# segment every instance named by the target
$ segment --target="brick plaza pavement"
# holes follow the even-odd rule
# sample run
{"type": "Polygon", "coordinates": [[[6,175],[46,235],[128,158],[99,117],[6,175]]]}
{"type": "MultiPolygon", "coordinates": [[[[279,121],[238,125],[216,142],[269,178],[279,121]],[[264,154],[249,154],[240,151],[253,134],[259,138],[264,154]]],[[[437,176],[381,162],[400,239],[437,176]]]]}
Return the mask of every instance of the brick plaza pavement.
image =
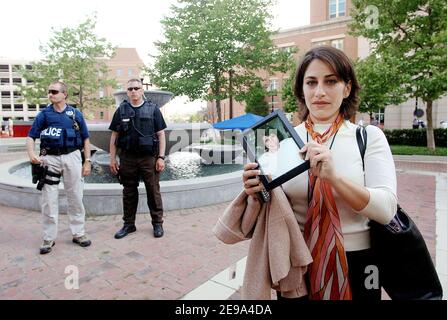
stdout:
{"type": "MultiPolygon", "coordinates": [[[[211,229],[228,203],[200,208],[167,212],[165,219],[165,237],[158,239],[153,238],[150,217],[146,215],[137,215],[137,232],[119,240],[114,240],[113,235],[122,225],[121,216],[104,216],[88,217],[86,224],[87,232],[93,243],[91,247],[83,248],[72,244],[66,215],[60,215],[59,233],[53,252],[47,255],[39,255],[38,250],[41,243],[42,230],[40,213],[0,205],[0,214],[2,222],[0,226],[0,299],[178,299],[199,286],[247,254],[248,242],[228,246],[221,243],[212,235],[211,229]],[[79,289],[67,290],[64,285],[67,275],[64,270],[71,265],[79,269],[79,289]]],[[[399,201],[417,223],[427,242],[430,252],[435,260],[436,246],[435,188],[437,169],[446,172],[443,166],[435,163],[422,165],[425,172],[421,172],[421,165],[416,161],[397,161],[399,201]]],[[[0,163],[22,157],[23,153],[6,154],[2,153],[0,163]]],[[[237,291],[230,299],[236,299],[240,297],[237,291]]]]}

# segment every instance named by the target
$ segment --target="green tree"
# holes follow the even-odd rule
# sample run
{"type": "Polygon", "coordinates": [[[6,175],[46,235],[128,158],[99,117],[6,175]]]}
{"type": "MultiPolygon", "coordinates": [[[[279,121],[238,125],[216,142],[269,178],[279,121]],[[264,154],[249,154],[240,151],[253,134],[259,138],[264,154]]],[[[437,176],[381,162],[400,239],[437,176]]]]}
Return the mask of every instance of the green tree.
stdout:
{"type": "Polygon", "coordinates": [[[402,82],[402,76],[398,71],[396,62],[391,61],[392,57],[379,56],[375,54],[373,54],[364,59],[356,61],[355,66],[357,78],[361,87],[360,94],[360,102],[359,111],[369,113],[371,117],[373,112],[392,104],[400,104],[406,100],[405,89],[400,85],[402,82]]]}
{"type": "Polygon", "coordinates": [[[285,79],[283,83],[282,98],[285,112],[289,113],[298,111],[298,106],[297,101],[294,95],[293,90],[294,81],[294,77],[295,76],[291,75],[289,77],[285,79]]]}
{"type": "Polygon", "coordinates": [[[266,89],[264,88],[260,80],[257,80],[248,91],[245,95],[244,99],[246,103],[246,107],[245,109],[246,113],[251,113],[263,116],[267,115],[269,112],[269,106],[265,100],[267,93],[266,89]]]}
{"type": "Polygon", "coordinates": [[[278,71],[283,71],[288,54],[277,49],[271,39],[270,22],[271,17],[270,8],[273,0],[179,0],[177,5],[172,6],[170,16],[164,18],[161,22],[163,26],[165,40],[156,43],[159,54],[155,57],[155,63],[148,71],[152,81],[160,87],[168,90],[177,95],[186,95],[192,100],[196,99],[215,100],[218,114],[218,120],[221,121],[221,100],[229,98],[231,106],[233,97],[242,102],[244,94],[259,77],[256,72],[261,70],[278,71]]]}
{"type": "Polygon", "coordinates": [[[401,84],[409,97],[420,97],[426,104],[427,128],[427,147],[431,150],[435,150],[432,113],[433,102],[443,96],[447,91],[447,3],[443,0],[352,0],[354,9],[351,13],[353,21],[350,26],[354,35],[366,37],[371,43],[373,48],[373,53],[393,57],[392,61],[395,65],[387,65],[396,69],[401,76],[401,84]]]}
{"type": "MultiPolygon", "coordinates": [[[[283,103],[285,112],[289,113],[298,111],[298,103],[295,97],[294,93],[294,89],[295,75],[297,67],[297,60],[291,58],[288,65],[288,77],[284,80],[282,88],[282,92],[281,96],[283,103]]],[[[296,49],[295,51],[292,53],[296,53],[296,49]]]]}
{"type": "Polygon", "coordinates": [[[197,122],[195,123],[206,121],[207,119],[207,108],[205,107],[203,108],[202,108],[196,112],[192,114],[191,115],[189,121],[190,122],[197,122]]]}
{"type": "Polygon", "coordinates": [[[55,80],[61,80],[69,86],[68,95],[69,103],[74,104],[83,111],[87,108],[92,110],[99,106],[108,106],[113,105],[114,99],[110,97],[98,97],[98,91],[108,86],[116,88],[116,81],[107,78],[108,69],[103,59],[113,57],[115,49],[106,39],[97,37],[94,33],[96,22],[96,17],[87,19],[74,28],[65,27],[60,30],[51,29],[53,36],[46,45],[39,48],[45,58],[32,64],[32,69],[21,68],[17,71],[29,82],[20,88],[23,96],[29,103],[40,103],[47,94],[48,85],[55,80]]]}

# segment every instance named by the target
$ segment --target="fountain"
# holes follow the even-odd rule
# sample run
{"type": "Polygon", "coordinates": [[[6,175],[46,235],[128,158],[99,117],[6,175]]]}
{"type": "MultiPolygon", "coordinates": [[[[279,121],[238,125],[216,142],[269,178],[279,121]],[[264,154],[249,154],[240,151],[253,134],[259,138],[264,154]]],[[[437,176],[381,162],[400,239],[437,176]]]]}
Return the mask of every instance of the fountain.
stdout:
{"type": "MultiPolygon", "coordinates": [[[[169,124],[166,130],[168,155],[166,172],[162,172],[160,184],[164,207],[166,211],[204,206],[233,200],[242,188],[241,173],[243,161],[241,150],[234,152],[230,150],[231,164],[218,164],[223,155],[208,152],[208,158],[214,161],[204,161],[199,155],[205,155],[203,150],[210,150],[204,146],[201,151],[196,148],[190,152],[180,152],[189,146],[198,144],[202,133],[211,127],[209,124],[169,124]],[[205,163],[214,163],[209,166],[205,163]]],[[[110,138],[110,131],[107,124],[89,124],[91,144],[101,149],[93,157],[95,163],[92,176],[85,179],[84,192],[84,202],[87,213],[91,215],[116,214],[122,214],[122,188],[113,176],[108,175],[108,149],[110,138]],[[99,184],[95,175],[101,178],[99,184]]],[[[41,194],[31,182],[29,163],[25,158],[0,165],[0,204],[32,210],[40,211],[39,199],[41,194]]],[[[172,93],[154,90],[145,92],[146,97],[162,106],[172,98],[172,93]]],[[[148,213],[144,183],[139,186],[140,201],[139,201],[138,213],[148,213]]],[[[67,206],[66,195],[60,184],[60,212],[65,213],[67,206]]],[[[126,92],[122,91],[115,94],[115,99],[118,106],[126,96],[126,92]]],[[[229,163],[225,155],[223,163],[229,163]]]]}
{"type": "MultiPolygon", "coordinates": [[[[207,123],[186,123],[184,124],[168,124],[165,130],[166,138],[166,153],[169,154],[178,151],[187,146],[193,143],[199,142],[201,134],[207,129],[208,129],[212,126],[207,123]]],[[[109,124],[90,124],[88,125],[91,143],[96,147],[109,152],[109,147],[111,131],[108,128],[109,124]]],[[[146,90],[145,95],[146,99],[150,100],[155,103],[160,107],[162,107],[171,100],[173,94],[169,92],[158,90],[146,90]]],[[[114,95],[117,107],[127,96],[126,91],[117,91],[114,95]]]]}

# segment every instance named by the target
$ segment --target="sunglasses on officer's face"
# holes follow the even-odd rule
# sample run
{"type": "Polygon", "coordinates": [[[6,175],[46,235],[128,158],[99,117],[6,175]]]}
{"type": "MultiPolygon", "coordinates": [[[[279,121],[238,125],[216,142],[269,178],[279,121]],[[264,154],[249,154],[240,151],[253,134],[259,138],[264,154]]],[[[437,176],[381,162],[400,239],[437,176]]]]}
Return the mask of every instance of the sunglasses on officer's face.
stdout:
{"type": "Polygon", "coordinates": [[[50,94],[55,95],[60,93],[60,91],[56,90],[54,90],[50,89],[49,91],[48,89],[48,94],[50,94]]]}
{"type": "Polygon", "coordinates": [[[126,89],[130,92],[134,90],[135,91],[137,91],[142,88],[139,87],[130,87],[126,89]]]}

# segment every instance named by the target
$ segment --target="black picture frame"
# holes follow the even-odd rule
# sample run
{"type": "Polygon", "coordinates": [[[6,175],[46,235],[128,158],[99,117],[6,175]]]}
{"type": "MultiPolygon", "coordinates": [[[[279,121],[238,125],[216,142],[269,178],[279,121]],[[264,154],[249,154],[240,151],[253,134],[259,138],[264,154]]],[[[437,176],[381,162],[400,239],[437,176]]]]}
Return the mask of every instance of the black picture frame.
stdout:
{"type": "Polygon", "coordinates": [[[304,147],[304,143],[286,117],[283,111],[278,109],[270,114],[242,133],[242,145],[250,161],[258,163],[258,167],[261,171],[260,180],[264,186],[266,191],[270,191],[309,169],[311,163],[307,160],[305,161],[298,152],[304,147]],[[267,140],[271,146],[276,144],[276,155],[270,150],[266,151],[266,146],[267,140]],[[267,153],[271,153],[270,161],[263,161],[262,156],[267,153]],[[295,150],[297,153],[295,158],[294,154],[295,150]],[[277,142],[272,142],[272,140],[277,140],[277,142]],[[271,165],[273,160],[275,164],[271,165]],[[285,150],[284,153],[281,149],[285,150]]]}

